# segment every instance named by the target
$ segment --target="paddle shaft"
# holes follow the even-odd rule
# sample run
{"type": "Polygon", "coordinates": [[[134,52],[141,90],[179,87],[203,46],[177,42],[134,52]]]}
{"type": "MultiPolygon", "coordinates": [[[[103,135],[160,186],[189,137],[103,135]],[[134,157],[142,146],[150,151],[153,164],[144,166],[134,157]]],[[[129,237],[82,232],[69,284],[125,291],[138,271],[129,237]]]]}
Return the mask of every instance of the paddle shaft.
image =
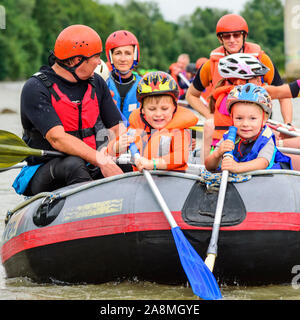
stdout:
{"type": "Polygon", "coordinates": [[[0,154],[3,155],[10,155],[23,157],[32,156],[63,156],[64,154],[60,152],[54,151],[35,149],[28,147],[17,146],[7,145],[0,144],[0,154]]]}
{"type": "Polygon", "coordinates": [[[154,181],[151,175],[147,170],[143,170],[143,173],[153,193],[163,212],[171,227],[172,228],[178,227],[177,226],[177,224],[170,211],[168,207],[154,181]]]}
{"type": "MultiPolygon", "coordinates": [[[[214,266],[215,258],[217,254],[218,248],[218,243],[219,233],[221,222],[224,203],[227,186],[229,171],[225,169],[222,173],[222,175],[216,208],[214,221],[213,226],[212,233],[209,245],[207,252],[207,257],[205,261],[206,264],[212,272],[214,266]]],[[[234,142],[235,140],[237,128],[232,126],[229,129],[228,139],[234,142]]],[[[232,152],[226,152],[223,157],[232,156],[232,152]]]]}
{"type": "Polygon", "coordinates": [[[229,172],[228,170],[224,170],[222,173],[221,181],[220,186],[217,203],[215,214],[215,220],[214,218],[213,228],[212,232],[211,239],[207,252],[209,254],[217,254],[217,245],[219,236],[219,232],[221,221],[224,203],[226,191],[227,189],[227,183],[229,172]]]}
{"type": "Polygon", "coordinates": [[[293,137],[298,137],[300,136],[300,132],[298,131],[293,131],[289,130],[285,127],[277,127],[268,123],[268,126],[272,129],[285,134],[293,137]]]}
{"type": "Polygon", "coordinates": [[[279,121],[273,120],[274,119],[269,119],[268,118],[267,123],[272,125],[279,126],[289,129],[293,128],[292,132],[293,131],[300,132],[300,129],[294,127],[288,124],[285,124],[279,121]]]}
{"type": "Polygon", "coordinates": [[[277,147],[278,150],[283,153],[289,154],[300,155],[300,149],[295,148],[281,147],[277,147]]]}
{"type": "MultiPolygon", "coordinates": [[[[185,83],[189,88],[191,84],[182,73],[179,73],[178,75],[185,83]]],[[[206,100],[201,96],[200,95],[200,99],[204,105],[208,106],[208,104],[206,100]]]]}
{"type": "MultiPolygon", "coordinates": [[[[143,173],[150,187],[150,188],[154,195],[163,212],[171,227],[174,228],[178,226],[169,209],[157,186],[154,181],[151,175],[148,171],[144,169],[143,173]]],[[[140,155],[138,150],[135,144],[134,143],[130,145],[130,150],[135,159],[139,159],[140,155]]]]}

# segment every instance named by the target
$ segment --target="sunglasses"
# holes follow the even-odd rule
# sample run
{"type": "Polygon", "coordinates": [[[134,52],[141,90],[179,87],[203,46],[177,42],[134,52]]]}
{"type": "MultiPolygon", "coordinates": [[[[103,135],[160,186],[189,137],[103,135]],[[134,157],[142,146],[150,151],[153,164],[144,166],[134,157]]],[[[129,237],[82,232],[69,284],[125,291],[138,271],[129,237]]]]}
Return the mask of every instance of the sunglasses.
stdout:
{"type": "Polygon", "coordinates": [[[238,31],[240,32],[224,33],[220,34],[220,37],[225,40],[229,40],[232,36],[235,39],[237,39],[241,37],[242,34],[243,36],[244,32],[242,31],[238,31]]]}

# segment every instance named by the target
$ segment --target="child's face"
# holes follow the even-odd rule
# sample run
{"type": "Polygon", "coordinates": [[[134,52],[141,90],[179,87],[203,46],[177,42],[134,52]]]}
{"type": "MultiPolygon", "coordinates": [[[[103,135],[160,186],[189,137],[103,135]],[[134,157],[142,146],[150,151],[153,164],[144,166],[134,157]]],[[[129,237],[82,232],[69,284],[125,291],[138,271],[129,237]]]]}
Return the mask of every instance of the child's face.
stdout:
{"type": "Polygon", "coordinates": [[[247,83],[252,83],[259,86],[261,85],[261,78],[259,77],[253,77],[255,78],[247,79],[249,80],[234,78],[232,78],[231,81],[235,86],[240,85],[245,85],[247,83]]]}
{"type": "Polygon", "coordinates": [[[153,128],[157,129],[161,129],[165,127],[172,120],[174,111],[175,111],[175,107],[173,103],[173,99],[169,96],[163,96],[159,97],[153,97],[145,98],[143,102],[142,114],[143,114],[146,120],[153,128]]]}
{"type": "Polygon", "coordinates": [[[262,109],[257,105],[253,103],[244,103],[238,102],[233,105],[232,110],[233,125],[237,127],[237,133],[241,138],[246,139],[253,139],[258,135],[261,130],[262,126],[264,126],[267,120],[267,118],[264,113],[262,109]]]}

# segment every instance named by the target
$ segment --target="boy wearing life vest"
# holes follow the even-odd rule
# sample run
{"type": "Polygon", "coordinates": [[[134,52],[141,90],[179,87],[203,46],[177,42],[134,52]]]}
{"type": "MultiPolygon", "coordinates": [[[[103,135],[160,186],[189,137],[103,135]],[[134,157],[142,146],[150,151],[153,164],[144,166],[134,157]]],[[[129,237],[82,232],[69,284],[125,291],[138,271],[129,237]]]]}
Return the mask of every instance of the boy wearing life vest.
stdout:
{"type": "Polygon", "coordinates": [[[220,80],[212,94],[212,97],[210,105],[211,111],[214,115],[214,125],[215,125],[213,134],[212,147],[215,147],[217,143],[222,137],[232,123],[232,120],[226,107],[226,101],[229,93],[236,85],[243,85],[247,83],[252,83],[258,86],[262,86],[264,82],[263,77],[270,70],[256,58],[250,54],[238,53],[237,54],[233,54],[220,59],[218,66],[218,73],[224,78],[220,80]]]}
{"type": "Polygon", "coordinates": [[[243,53],[236,53],[220,59],[218,66],[218,71],[222,78],[218,83],[212,93],[209,106],[211,112],[214,116],[214,125],[211,129],[206,123],[204,126],[204,142],[203,146],[204,150],[204,160],[208,155],[209,153],[213,151],[216,145],[220,140],[228,129],[231,124],[232,126],[232,120],[227,110],[226,105],[227,96],[234,86],[241,85],[248,83],[253,83],[257,85],[263,85],[265,75],[270,70],[256,58],[252,55],[243,53]]]}
{"type": "Polygon", "coordinates": [[[169,170],[184,171],[187,167],[187,163],[191,138],[189,127],[196,125],[198,119],[193,112],[183,107],[178,106],[177,103],[179,92],[177,84],[169,74],[159,71],[157,72],[151,72],[143,76],[137,87],[137,97],[141,104],[140,108],[132,112],[129,119],[130,124],[128,132],[131,136],[127,134],[123,135],[114,143],[109,145],[108,149],[110,153],[116,152],[121,153],[125,152],[130,143],[135,142],[139,150],[141,157],[135,163],[137,170],[142,171],[143,169],[152,170],[169,170]]]}
{"type": "Polygon", "coordinates": [[[271,99],[266,90],[262,87],[251,84],[247,84],[242,86],[238,86],[233,89],[228,96],[226,104],[228,111],[232,117],[233,125],[237,127],[237,137],[235,143],[227,139],[227,134],[224,134],[223,138],[218,144],[214,152],[206,158],[205,165],[207,170],[213,170],[217,169],[222,159],[221,169],[229,171],[233,173],[240,173],[262,169],[292,169],[291,159],[278,151],[275,145],[275,137],[270,128],[266,126],[266,122],[271,113],[272,109],[271,99]],[[226,157],[222,160],[224,153],[233,150],[233,157],[226,157]]]}

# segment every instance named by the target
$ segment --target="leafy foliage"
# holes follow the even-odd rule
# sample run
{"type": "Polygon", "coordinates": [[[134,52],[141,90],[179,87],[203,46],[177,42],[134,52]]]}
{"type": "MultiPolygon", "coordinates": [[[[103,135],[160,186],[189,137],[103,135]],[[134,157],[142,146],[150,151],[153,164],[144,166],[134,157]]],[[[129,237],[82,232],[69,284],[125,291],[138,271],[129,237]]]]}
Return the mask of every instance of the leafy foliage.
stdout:
{"type": "MultiPolygon", "coordinates": [[[[196,61],[200,56],[209,57],[210,51],[219,45],[215,32],[215,27],[219,18],[229,12],[222,10],[207,8],[203,9],[199,7],[189,16],[182,16],[177,23],[165,21],[156,2],[148,1],[127,0],[124,5],[103,5],[100,0],[3,0],[2,4],[6,11],[6,29],[0,31],[0,80],[9,79],[24,79],[36,72],[41,64],[46,64],[49,53],[53,49],[56,37],[62,29],[72,24],[85,24],[90,26],[98,32],[102,39],[104,48],[106,39],[114,30],[127,29],[134,33],[140,42],[141,52],[140,68],[168,70],[169,65],[176,60],[178,55],[184,52],[190,55],[192,61],[196,61]]],[[[259,43],[280,70],[284,67],[283,35],[283,7],[280,0],[248,0],[241,14],[248,22],[250,31],[248,40],[259,43]]],[[[105,54],[102,54],[102,59],[106,60],[105,54]]]]}

